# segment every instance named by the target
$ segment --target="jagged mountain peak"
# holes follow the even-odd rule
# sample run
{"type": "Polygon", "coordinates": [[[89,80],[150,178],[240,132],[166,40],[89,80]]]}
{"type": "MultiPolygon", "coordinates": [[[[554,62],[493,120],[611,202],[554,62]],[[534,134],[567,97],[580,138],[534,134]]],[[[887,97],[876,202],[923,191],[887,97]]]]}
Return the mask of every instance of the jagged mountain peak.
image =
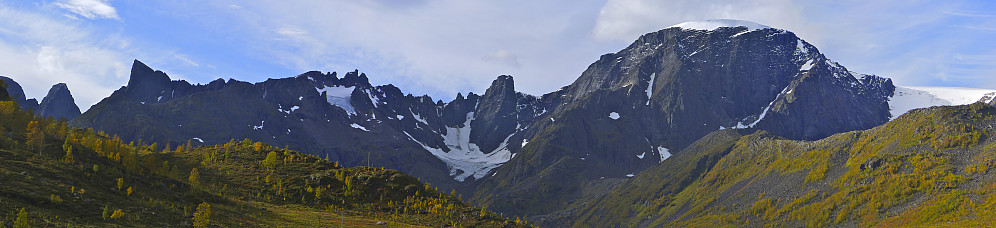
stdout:
{"type": "Polygon", "coordinates": [[[134,60],[128,84],[127,86],[132,88],[136,88],[145,85],[166,84],[171,81],[168,75],[162,71],[154,70],[139,60],[134,60]]]}
{"type": "Polygon", "coordinates": [[[137,101],[143,102],[147,102],[154,99],[158,96],[164,91],[170,89],[172,80],[170,78],[167,74],[161,71],[154,70],[142,62],[136,59],[133,63],[129,80],[124,91],[123,92],[129,97],[137,101]]]}
{"type": "Polygon", "coordinates": [[[470,142],[477,143],[483,151],[490,152],[498,148],[503,141],[507,141],[507,137],[492,137],[495,136],[509,136],[517,130],[517,108],[518,100],[517,95],[514,89],[514,82],[512,77],[507,75],[502,75],[493,81],[491,85],[481,97],[475,111],[475,119],[471,124],[475,131],[470,132],[470,142]]]}
{"type": "Polygon", "coordinates": [[[360,73],[359,70],[355,70],[351,72],[347,72],[343,78],[341,80],[342,84],[363,85],[369,86],[371,85],[368,78],[365,73],[360,73]]]}
{"type": "MultiPolygon", "coordinates": [[[[500,75],[492,82],[490,87],[485,92],[484,96],[488,96],[489,94],[494,95],[499,94],[504,96],[514,96],[515,92],[514,83],[513,77],[509,75],[500,75]]],[[[505,97],[510,98],[512,97],[505,97]]]]}
{"type": "Polygon", "coordinates": [[[53,86],[38,107],[36,111],[37,114],[43,116],[49,116],[58,119],[72,119],[80,115],[81,111],[76,104],[74,99],[68,87],[65,83],[58,83],[53,86]]]}

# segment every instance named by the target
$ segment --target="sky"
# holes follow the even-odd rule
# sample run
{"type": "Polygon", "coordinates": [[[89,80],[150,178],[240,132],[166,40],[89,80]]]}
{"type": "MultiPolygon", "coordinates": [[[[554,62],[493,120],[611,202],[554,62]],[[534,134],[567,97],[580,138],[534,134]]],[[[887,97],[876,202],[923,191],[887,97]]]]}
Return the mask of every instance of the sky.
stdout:
{"type": "Polygon", "coordinates": [[[537,95],[553,91],[574,81],[600,55],[621,50],[641,35],[687,21],[715,19],[740,19],[789,30],[814,45],[824,54],[853,71],[892,78],[896,85],[996,88],[996,1],[851,0],[827,1],[762,0],[750,1],[728,0],[515,0],[495,1],[473,0],[224,0],[200,1],[141,0],[0,0],[0,75],[10,77],[21,84],[29,98],[42,98],[53,84],[66,82],[83,111],[127,83],[132,60],[137,59],[175,79],[204,84],[218,78],[257,82],[272,78],[290,77],[312,70],[343,73],[356,69],[367,74],[373,85],[394,84],[405,92],[449,101],[459,92],[482,93],[498,75],[513,75],[517,91],[537,95]]]}

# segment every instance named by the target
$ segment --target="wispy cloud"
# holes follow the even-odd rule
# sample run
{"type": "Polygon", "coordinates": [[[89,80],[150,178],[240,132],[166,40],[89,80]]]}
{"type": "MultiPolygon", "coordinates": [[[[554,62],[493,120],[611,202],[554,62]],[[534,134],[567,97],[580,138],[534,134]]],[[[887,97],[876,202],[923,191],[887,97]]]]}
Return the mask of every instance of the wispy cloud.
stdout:
{"type": "Polygon", "coordinates": [[[115,19],[119,20],[121,19],[117,13],[117,9],[109,4],[108,0],[60,0],[59,2],[53,3],[57,6],[83,17],[90,19],[115,19]]]}
{"type": "Polygon", "coordinates": [[[173,58],[180,61],[181,62],[193,67],[199,67],[200,65],[199,63],[192,60],[186,55],[177,53],[173,53],[173,58]]]}
{"type": "Polygon", "coordinates": [[[499,50],[489,54],[483,57],[485,61],[502,63],[508,66],[513,67],[521,67],[521,64],[519,63],[517,55],[506,50],[499,50]]]}
{"type": "Polygon", "coordinates": [[[121,85],[117,82],[127,79],[129,56],[121,51],[130,49],[128,42],[117,36],[105,34],[95,34],[57,15],[52,16],[13,8],[0,3],[0,42],[0,60],[3,64],[0,73],[16,80],[24,87],[28,97],[42,98],[52,84],[64,82],[69,85],[81,109],[86,110],[91,105],[110,94],[113,89],[121,85]]]}
{"type": "Polygon", "coordinates": [[[276,34],[288,37],[295,39],[305,39],[308,34],[308,32],[300,28],[292,26],[287,26],[289,27],[284,27],[276,29],[275,32],[276,34]]]}
{"type": "Polygon", "coordinates": [[[601,3],[562,0],[539,3],[524,0],[493,2],[451,0],[429,1],[313,1],[300,0],[281,2],[241,2],[244,11],[252,12],[238,22],[259,27],[254,32],[251,28],[244,31],[259,39],[250,41],[252,48],[271,61],[281,63],[293,69],[310,70],[314,69],[342,71],[356,69],[367,72],[373,83],[392,83],[405,88],[414,88],[411,93],[429,93],[444,100],[458,92],[483,91],[495,77],[504,73],[516,76],[517,88],[530,93],[545,93],[569,83],[601,54],[624,45],[589,39],[590,29],[601,3]]]}

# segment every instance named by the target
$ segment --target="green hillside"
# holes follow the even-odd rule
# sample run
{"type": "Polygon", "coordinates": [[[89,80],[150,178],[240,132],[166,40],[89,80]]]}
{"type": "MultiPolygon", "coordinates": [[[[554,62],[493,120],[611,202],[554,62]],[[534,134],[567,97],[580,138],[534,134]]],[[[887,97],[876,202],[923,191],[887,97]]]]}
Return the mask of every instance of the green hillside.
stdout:
{"type": "Polygon", "coordinates": [[[381,225],[427,227],[526,227],[525,222],[509,220],[488,211],[468,206],[456,196],[441,192],[415,178],[394,170],[369,167],[343,168],[334,162],[297,152],[245,140],[219,145],[193,148],[189,143],[182,145],[147,145],[141,142],[122,142],[119,137],[86,130],[68,128],[65,122],[39,118],[20,110],[12,101],[0,101],[0,227],[94,227],[209,226],[232,227],[360,227],[381,225]]]}
{"type": "Polygon", "coordinates": [[[733,130],[716,132],[702,139],[657,167],[646,171],[617,188],[610,194],[580,208],[580,219],[571,222],[576,226],[603,226],[610,224],[619,227],[642,226],[694,227],[737,226],[765,227],[860,226],[946,226],[957,227],[990,225],[996,220],[996,186],[992,167],[996,158],[996,107],[978,103],[973,105],[926,108],[912,111],[886,124],[869,130],[844,133],[816,141],[794,141],[776,137],[762,131],[745,135],[733,130]]]}

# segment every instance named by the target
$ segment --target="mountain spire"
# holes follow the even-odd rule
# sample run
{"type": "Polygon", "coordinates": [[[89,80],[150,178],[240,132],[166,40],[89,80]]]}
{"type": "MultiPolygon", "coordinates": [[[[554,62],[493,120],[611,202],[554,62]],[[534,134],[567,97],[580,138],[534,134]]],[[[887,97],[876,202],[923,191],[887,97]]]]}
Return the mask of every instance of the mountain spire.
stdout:
{"type": "Polygon", "coordinates": [[[68,120],[79,116],[81,112],[74,99],[68,87],[65,83],[58,83],[52,87],[36,110],[36,114],[47,117],[49,116],[58,119],[64,118],[68,120]]]}

